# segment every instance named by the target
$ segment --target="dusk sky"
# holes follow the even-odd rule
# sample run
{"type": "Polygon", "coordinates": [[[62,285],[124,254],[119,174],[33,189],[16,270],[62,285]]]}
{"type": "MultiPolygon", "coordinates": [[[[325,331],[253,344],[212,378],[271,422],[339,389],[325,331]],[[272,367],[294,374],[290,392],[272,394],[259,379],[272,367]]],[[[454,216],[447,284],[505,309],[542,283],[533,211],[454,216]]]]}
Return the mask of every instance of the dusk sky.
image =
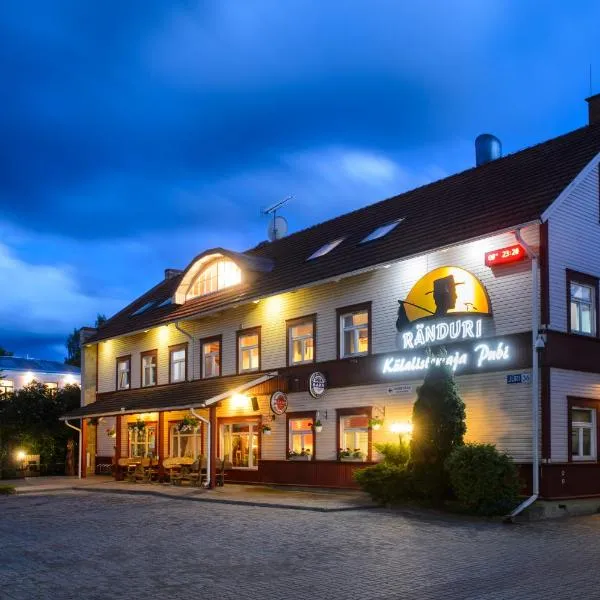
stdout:
{"type": "Polygon", "coordinates": [[[0,345],[21,355],[63,360],[65,338],[74,327],[93,324],[97,312],[111,315],[159,281],[165,267],[182,268],[200,251],[217,245],[242,251],[265,239],[267,222],[260,209],[293,193],[294,198],[282,212],[293,231],[473,166],[473,139],[484,131],[499,136],[506,154],[587,124],[590,62],[593,94],[600,92],[600,4],[596,2],[447,1],[425,2],[329,0],[99,1],[5,2],[0,4],[0,59],[3,89],[0,117],[0,275],[4,284],[0,300],[0,345]]]}

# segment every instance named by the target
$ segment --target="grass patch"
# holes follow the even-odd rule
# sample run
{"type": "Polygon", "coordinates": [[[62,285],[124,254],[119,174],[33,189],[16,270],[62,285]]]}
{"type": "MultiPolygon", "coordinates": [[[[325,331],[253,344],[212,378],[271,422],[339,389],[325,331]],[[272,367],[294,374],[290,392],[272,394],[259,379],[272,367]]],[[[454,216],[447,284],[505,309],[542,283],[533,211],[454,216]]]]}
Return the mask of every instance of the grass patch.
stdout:
{"type": "Polygon", "coordinates": [[[16,490],[14,486],[10,485],[0,485],[0,495],[11,495],[16,494],[16,490]]]}

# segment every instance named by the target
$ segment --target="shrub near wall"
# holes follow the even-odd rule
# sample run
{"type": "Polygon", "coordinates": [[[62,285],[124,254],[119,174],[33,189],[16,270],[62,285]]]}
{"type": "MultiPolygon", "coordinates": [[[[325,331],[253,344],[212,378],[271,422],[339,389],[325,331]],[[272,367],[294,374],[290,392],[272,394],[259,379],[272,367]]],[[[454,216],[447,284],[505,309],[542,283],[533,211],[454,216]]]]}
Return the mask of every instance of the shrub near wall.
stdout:
{"type": "Polygon", "coordinates": [[[492,444],[479,444],[471,443],[455,448],[446,461],[445,466],[454,493],[462,508],[473,514],[486,515],[506,514],[516,505],[519,489],[519,482],[517,468],[508,455],[500,452],[492,444]]]}

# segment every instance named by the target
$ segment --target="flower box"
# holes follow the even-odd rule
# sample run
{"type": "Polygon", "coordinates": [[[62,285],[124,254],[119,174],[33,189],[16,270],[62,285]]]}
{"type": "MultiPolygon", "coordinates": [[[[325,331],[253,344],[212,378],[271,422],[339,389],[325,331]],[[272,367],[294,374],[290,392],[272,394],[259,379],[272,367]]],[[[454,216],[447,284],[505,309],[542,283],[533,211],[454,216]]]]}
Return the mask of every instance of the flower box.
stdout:
{"type": "Polygon", "coordinates": [[[366,458],[362,457],[340,457],[340,461],[345,462],[364,462],[366,458]]]}
{"type": "Polygon", "coordinates": [[[295,461],[308,461],[312,459],[312,456],[308,455],[303,455],[305,456],[299,455],[297,456],[290,456],[289,455],[288,460],[295,461]]]}

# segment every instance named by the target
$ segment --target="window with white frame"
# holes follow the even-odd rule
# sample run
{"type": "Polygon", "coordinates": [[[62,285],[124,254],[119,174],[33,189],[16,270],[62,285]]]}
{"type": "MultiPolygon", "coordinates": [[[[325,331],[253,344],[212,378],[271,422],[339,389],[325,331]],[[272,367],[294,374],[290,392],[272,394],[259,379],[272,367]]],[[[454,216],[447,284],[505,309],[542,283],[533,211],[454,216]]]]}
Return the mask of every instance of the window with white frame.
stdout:
{"type": "Polygon", "coordinates": [[[288,418],[288,425],[289,430],[288,439],[289,443],[288,452],[290,456],[314,456],[314,438],[313,419],[304,417],[302,418],[288,418]]]}
{"type": "Polygon", "coordinates": [[[58,382],[46,382],[45,384],[44,382],[44,387],[48,390],[53,391],[57,391],[58,389],[58,382]]]}
{"type": "Polygon", "coordinates": [[[157,356],[155,352],[142,356],[142,387],[154,386],[157,382],[157,379],[156,375],[157,371],[157,356]]]}
{"type": "Polygon", "coordinates": [[[595,301],[595,290],[594,286],[581,283],[574,281],[570,281],[570,323],[572,332],[589,335],[594,335],[596,326],[595,301]]]}
{"type": "Polygon", "coordinates": [[[221,424],[219,432],[220,434],[220,458],[231,464],[235,468],[258,468],[259,446],[258,423],[254,421],[241,421],[239,422],[221,424]]]}
{"type": "Polygon", "coordinates": [[[14,392],[14,380],[3,379],[1,380],[0,381],[0,395],[2,394],[6,394],[14,392]]]}
{"type": "Polygon", "coordinates": [[[240,372],[250,371],[254,371],[259,369],[260,338],[258,332],[251,332],[253,333],[240,334],[238,338],[238,350],[239,354],[238,358],[239,362],[238,364],[240,372]]]}
{"type": "Polygon", "coordinates": [[[117,389],[121,390],[130,389],[130,384],[131,361],[129,357],[125,358],[119,359],[117,361],[117,389]]]}
{"type": "Polygon", "coordinates": [[[365,309],[359,311],[342,314],[340,317],[340,357],[346,357],[367,354],[369,351],[369,312],[365,309]]]}
{"type": "Polygon", "coordinates": [[[129,427],[129,457],[133,458],[140,457],[156,457],[156,424],[146,424],[146,426],[142,429],[134,427],[129,427]]]}
{"type": "Polygon", "coordinates": [[[368,456],[369,417],[366,415],[344,415],[339,418],[340,436],[340,450],[352,453],[360,452],[361,458],[368,456]]]}
{"type": "Polygon", "coordinates": [[[185,457],[189,457],[195,459],[202,455],[202,446],[201,425],[192,430],[180,431],[179,424],[173,424],[170,429],[170,458],[185,457]]]}
{"type": "Polygon", "coordinates": [[[289,360],[290,364],[298,364],[312,362],[314,359],[314,324],[312,320],[288,325],[289,349],[289,360]]]}
{"type": "Polygon", "coordinates": [[[219,258],[210,263],[201,271],[192,284],[186,298],[188,299],[212,293],[217,291],[241,283],[241,270],[232,260],[225,258],[219,258]]]}
{"type": "Polygon", "coordinates": [[[573,460],[596,460],[596,409],[573,407],[571,409],[571,451],[573,460]]]}
{"type": "Polygon", "coordinates": [[[213,340],[207,340],[202,345],[202,377],[207,378],[220,376],[221,372],[220,366],[221,358],[221,340],[217,339],[213,340]]]}
{"type": "Polygon", "coordinates": [[[170,351],[170,374],[172,383],[185,381],[186,377],[186,346],[173,348],[170,351]]]}

